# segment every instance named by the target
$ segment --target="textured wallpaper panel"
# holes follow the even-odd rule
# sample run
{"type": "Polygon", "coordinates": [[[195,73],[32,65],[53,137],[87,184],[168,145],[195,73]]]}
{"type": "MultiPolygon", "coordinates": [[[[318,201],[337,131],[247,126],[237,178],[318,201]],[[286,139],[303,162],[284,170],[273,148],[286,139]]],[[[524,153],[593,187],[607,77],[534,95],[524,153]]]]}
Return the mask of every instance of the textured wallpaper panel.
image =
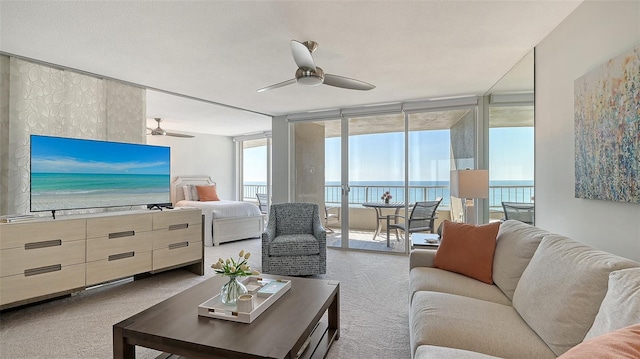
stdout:
{"type": "Polygon", "coordinates": [[[106,127],[105,104],[105,82],[104,80],[68,71],[64,71],[64,103],[61,108],[60,119],[61,126],[55,135],[59,136],[81,138],[105,140],[106,127]]]}
{"type": "Polygon", "coordinates": [[[146,143],[146,90],[141,88],[128,85],[121,82],[110,80],[106,80],[106,91],[107,95],[106,100],[107,107],[106,116],[107,120],[106,139],[111,141],[115,141],[133,143],[146,143]]]}
{"type": "MultiPolygon", "coordinates": [[[[0,214],[23,214],[29,212],[29,134],[34,134],[104,140],[110,139],[108,128],[117,129],[112,139],[124,142],[145,143],[144,127],[146,120],[145,90],[114,81],[109,81],[114,89],[107,91],[107,81],[105,80],[69,71],[52,68],[11,57],[9,61],[9,83],[1,82],[0,92],[8,90],[8,120],[2,123],[3,128],[8,126],[8,131],[2,131],[3,141],[1,159],[6,157],[8,161],[3,161],[0,168],[7,168],[1,173],[0,197],[6,198],[6,206],[0,207],[0,214]],[[115,97],[109,101],[107,92],[115,97]],[[108,119],[108,112],[116,115],[108,119]]],[[[79,212],[65,210],[62,214],[79,212]]]]}
{"type": "Polygon", "coordinates": [[[8,205],[7,197],[8,189],[9,144],[9,60],[9,56],[0,55],[0,213],[6,213],[8,205]]]}

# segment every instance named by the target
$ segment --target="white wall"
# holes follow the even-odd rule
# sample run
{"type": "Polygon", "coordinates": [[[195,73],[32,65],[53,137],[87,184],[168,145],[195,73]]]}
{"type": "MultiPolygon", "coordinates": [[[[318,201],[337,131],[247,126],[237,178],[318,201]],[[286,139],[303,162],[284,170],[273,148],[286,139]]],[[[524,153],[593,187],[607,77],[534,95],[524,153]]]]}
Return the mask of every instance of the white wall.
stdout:
{"type": "Polygon", "coordinates": [[[625,257],[640,261],[640,204],[580,199],[574,198],[574,81],[610,59],[640,44],[640,1],[585,1],[535,48],[535,141],[536,225],[547,230],[565,235],[593,246],[625,257]]]}
{"type": "Polygon", "coordinates": [[[183,138],[164,136],[147,136],[147,144],[171,147],[171,176],[173,182],[178,176],[199,175],[209,175],[217,185],[217,193],[221,199],[236,200],[235,148],[234,142],[231,137],[214,135],[192,133],[195,138],[183,138]]]}

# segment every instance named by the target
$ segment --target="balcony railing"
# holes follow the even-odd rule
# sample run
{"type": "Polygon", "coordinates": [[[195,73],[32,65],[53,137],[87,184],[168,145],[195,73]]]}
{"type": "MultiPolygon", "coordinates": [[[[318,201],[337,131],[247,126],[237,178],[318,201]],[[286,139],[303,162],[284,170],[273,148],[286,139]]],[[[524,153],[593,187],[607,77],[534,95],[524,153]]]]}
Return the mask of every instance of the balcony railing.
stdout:
{"type": "MultiPolygon", "coordinates": [[[[389,191],[392,196],[392,202],[405,202],[405,190],[404,186],[390,186],[365,185],[361,186],[351,186],[349,196],[349,204],[358,205],[365,202],[373,202],[380,201],[383,193],[389,191]]],[[[511,186],[490,186],[489,193],[489,203],[490,207],[502,208],[502,202],[520,202],[529,203],[533,202],[534,192],[534,186],[511,186]]],[[[443,186],[409,186],[408,191],[408,202],[413,203],[417,201],[425,201],[434,200],[439,197],[443,198],[441,205],[447,207],[450,203],[450,197],[449,186],[441,185],[443,186]]],[[[341,185],[325,185],[325,202],[337,204],[341,202],[341,185]]],[[[267,193],[267,189],[266,185],[245,185],[243,189],[243,196],[245,200],[256,200],[256,193],[267,193]]]]}
{"type": "Polygon", "coordinates": [[[267,186],[265,185],[244,185],[243,188],[243,199],[246,200],[257,200],[256,193],[262,194],[267,194],[267,186]]]}

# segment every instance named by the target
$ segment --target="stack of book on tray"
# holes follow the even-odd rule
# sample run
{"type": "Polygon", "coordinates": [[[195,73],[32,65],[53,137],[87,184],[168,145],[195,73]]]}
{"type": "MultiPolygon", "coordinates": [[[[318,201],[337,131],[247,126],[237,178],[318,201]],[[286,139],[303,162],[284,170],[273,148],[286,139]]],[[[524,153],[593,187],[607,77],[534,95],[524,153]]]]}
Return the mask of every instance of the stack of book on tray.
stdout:
{"type": "Polygon", "coordinates": [[[8,223],[24,221],[30,220],[34,218],[36,218],[32,215],[3,215],[5,216],[0,216],[0,223],[8,223]]]}
{"type": "Polygon", "coordinates": [[[259,297],[268,297],[276,293],[280,290],[287,286],[288,282],[284,281],[255,278],[257,279],[254,281],[250,281],[245,285],[248,290],[250,294],[255,294],[259,297]]]}

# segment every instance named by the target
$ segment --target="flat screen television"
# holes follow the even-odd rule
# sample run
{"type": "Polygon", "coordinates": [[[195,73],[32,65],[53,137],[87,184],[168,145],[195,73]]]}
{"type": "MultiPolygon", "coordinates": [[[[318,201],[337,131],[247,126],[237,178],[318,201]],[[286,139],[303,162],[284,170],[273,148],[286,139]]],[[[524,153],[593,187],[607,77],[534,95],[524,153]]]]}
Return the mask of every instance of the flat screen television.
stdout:
{"type": "Polygon", "coordinates": [[[48,211],[64,210],[145,205],[170,205],[170,147],[103,141],[35,135],[30,135],[30,166],[31,171],[30,190],[30,208],[31,212],[48,211]]]}

